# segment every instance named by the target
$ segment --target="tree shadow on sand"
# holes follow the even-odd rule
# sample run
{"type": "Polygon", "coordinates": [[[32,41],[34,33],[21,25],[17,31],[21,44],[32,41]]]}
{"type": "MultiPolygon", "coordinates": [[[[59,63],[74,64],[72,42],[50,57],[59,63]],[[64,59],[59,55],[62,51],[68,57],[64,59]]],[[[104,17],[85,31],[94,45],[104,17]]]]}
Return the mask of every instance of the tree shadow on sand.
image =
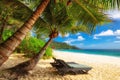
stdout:
{"type": "Polygon", "coordinates": [[[21,70],[15,70],[11,69],[11,68],[0,71],[0,80],[2,79],[3,80],[20,80],[24,79],[31,78],[31,79],[37,77],[41,78],[46,77],[52,77],[58,75],[54,68],[50,67],[42,68],[43,67],[38,67],[33,70],[28,72],[21,70]]]}

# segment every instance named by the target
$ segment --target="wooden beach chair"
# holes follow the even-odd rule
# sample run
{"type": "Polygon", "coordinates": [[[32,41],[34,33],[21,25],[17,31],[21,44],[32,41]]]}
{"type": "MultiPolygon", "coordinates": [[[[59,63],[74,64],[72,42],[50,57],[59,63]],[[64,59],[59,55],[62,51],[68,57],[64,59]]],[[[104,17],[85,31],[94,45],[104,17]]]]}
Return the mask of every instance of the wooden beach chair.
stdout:
{"type": "Polygon", "coordinates": [[[82,74],[89,73],[87,72],[93,68],[82,64],[80,64],[73,62],[66,62],[60,59],[53,58],[54,60],[54,62],[49,64],[51,64],[51,65],[57,69],[59,74],[62,75],[64,75],[68,73],[73,74],[82,74]]]}

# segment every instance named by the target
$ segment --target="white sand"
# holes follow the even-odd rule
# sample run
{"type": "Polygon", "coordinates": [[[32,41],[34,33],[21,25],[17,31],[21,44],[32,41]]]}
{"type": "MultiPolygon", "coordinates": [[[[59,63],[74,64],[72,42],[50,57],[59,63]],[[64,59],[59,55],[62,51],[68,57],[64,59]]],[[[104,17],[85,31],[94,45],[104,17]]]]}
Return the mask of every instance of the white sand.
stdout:
{"type": "MultiPolygon", "coordinates": [[[[40,60],[38,64],[35,68],[36,69],[32,70],[31,74],[30,74],[25,77],[22,77],[18,79],[21,80],[120,80],[120,58],[115,57],[103,56],[97,55],[81,54],[83,53],[79,54],[75,53],[67,52],[58,51],[54,50],[53,53],[56,58],[61,59],[62,59],[67,62],[72,62],[70,61],[74,62],[87,65],[92,67],[92,70],[89,71],[88,74],[84,74],[72,75],[68,74],[64,76],[59,75],[56,70],[56,69],[51,66],[50,63],[51,62],[53,62],[53,59],[45,60],[40,60]]],[[[16,56],[12,55],[8,61],[1,67],[2,69],[7,68],[8,68],[17,64],[21,62],[24,62],[22,61],[26,59],[20,57],[19,55],[17,59],[16,56]]],[[[9,79],[3,78],[1,76],[0,80],[7,80],[9,79]]],[[[10,77],[9,75],[8,77],[10,77]]]]}
{"type": "Polygon", "coordinates": [[[120,57],[113,57],[109,56],[95,55],[80,53],[66,52],[54,50],[54,52],[53,52],[55,57],[57,58],[64,59],[67,61],[72,61],[79,62],[84,61],[82,62],[92,63],[105,64],[110,64],[115,65],[120,67],[120,57]]]}
{"type": "Polygon", "coordinates": [[[93,69],[89,71],[89,74],[84,76],[80,75],[76,76],[72,76],[71,75],[70,80],[120,80],[120,57],[103,56],[99,55],[93,55],[81,53],[66,52],[60,51],[56,51],[55,49],[54,54],[54,55],[56,58],[63,59],[65,61],[71,61],[76,62],[78,63],[87,65],[92,67],[93,69]]]}

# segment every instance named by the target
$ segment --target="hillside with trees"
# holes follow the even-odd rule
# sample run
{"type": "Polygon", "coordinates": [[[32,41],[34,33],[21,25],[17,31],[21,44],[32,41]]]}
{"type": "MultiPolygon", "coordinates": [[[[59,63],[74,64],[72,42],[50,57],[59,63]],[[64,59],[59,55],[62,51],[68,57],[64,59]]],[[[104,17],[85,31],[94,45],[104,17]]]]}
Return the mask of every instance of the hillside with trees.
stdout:
{"type": "Polygon", "coordinates": [[[52,47],[50,48],[57,49],[80,49],[80,48],[73,46],[70,45],[66,43],[62,43],[53,41],[50,46],[52,47]]]}

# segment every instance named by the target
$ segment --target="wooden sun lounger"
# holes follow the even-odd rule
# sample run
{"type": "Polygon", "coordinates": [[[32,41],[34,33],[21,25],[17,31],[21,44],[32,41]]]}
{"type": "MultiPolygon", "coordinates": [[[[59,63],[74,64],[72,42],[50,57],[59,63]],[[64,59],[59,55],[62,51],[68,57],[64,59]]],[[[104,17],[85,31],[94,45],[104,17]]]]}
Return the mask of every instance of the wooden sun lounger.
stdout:
{"type": "Polygon", "coordinates": [[[59,74],[64,75],[67,73],[76,74],[80,74],[89,73],[87,72],[93,68],[85,65],[84,65],[73,62],[64,62],[63,60],[54,58],[53,57],[54,61],[53,63],[49,63],[58,70],[59,74]]]}

